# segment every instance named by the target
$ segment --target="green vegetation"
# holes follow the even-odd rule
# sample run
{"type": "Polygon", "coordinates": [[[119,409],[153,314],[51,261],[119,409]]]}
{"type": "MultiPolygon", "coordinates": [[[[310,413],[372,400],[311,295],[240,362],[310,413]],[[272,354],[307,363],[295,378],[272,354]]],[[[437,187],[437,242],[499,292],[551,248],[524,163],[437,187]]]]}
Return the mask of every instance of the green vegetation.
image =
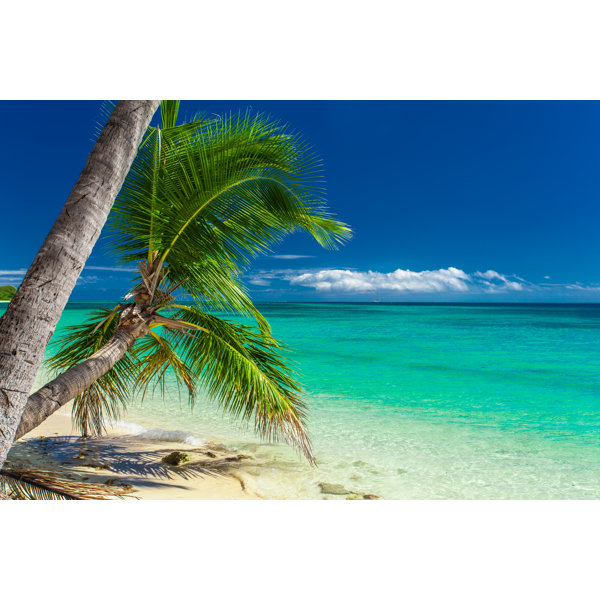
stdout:
{"type": "Polygon", "coordinates": [[[331,217],[325,203],[319,161],[298,135],[279,123],[258,114],[218,118],[201,116],[176,126],[179,102],[166,101],[161,104],[161,127],[149,127],[109,219],[113,248],[122,264],[137,261],[140,273],[137,284],[124,299],[133,298],[109,311],[97,311],[88,322],[72,328],[58,343],[59,350],[49,363],[59,373],[85,360],[125,329],[140,331],[138,342],[128,349],[116,365],[75,399],[73,415],[82,432],[101,435],[106,417],[115,418],[131,394],[164,389],[168,372],[186,390],[192,403],[200,385],[227,412],[246,421],[253,419],[256,431],[270,441],[284,440],[300,449],[310,461],[314,460],[305,426],[306,410],[294,372],[283,357],[281,344],[271,335],[269,325],[245,293],[240,277],[254,256],[266,253],[289,233],[304,230],[329,249],[350,236],[349,227],[331,217]],[[214,315],[214,310],[234,312],[254,318],[255,327],[243,326],[214,315]],[[175,289],[193,300],[192,306],[176,300],[175,289]]]}
{"type": "Polygon", "coordinates": [[[5,285],[7,286],[0,286],[0,301],[11,301],[16,292],[17,291],[15,287],[10,285],[5,285]]]}

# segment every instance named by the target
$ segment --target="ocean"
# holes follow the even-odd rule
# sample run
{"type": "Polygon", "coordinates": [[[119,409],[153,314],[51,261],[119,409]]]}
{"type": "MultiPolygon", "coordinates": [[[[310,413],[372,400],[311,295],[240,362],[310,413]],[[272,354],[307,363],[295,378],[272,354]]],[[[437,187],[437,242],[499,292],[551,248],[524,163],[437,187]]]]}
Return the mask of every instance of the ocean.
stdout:
{"type": "MultiPolygon", "coordinates": [[[[316,469],[287,446],[262,443],[252,430],[223,415],[210,399],[200,398],[192,411],[173,381],[164,396],[147,397],[143,403],[134,397],[119,426],[124,429],[144,436],[201,444],[211,439],[255,456],[260,465],[253,473],[256,490],[267,498],[294,499],[323,498],[318,483],[335,483],[355,492],[375,494],[385,499],[600,499],[600,304],[399,304],[355,303],[266,303],[257,305],[270,322],[275,336],[289,346],[310,410],[309,428],[318,462],[316,469]]],[[[58,329],[81,320],[96,305],[71,302],[63,313],[58,329]]]]}

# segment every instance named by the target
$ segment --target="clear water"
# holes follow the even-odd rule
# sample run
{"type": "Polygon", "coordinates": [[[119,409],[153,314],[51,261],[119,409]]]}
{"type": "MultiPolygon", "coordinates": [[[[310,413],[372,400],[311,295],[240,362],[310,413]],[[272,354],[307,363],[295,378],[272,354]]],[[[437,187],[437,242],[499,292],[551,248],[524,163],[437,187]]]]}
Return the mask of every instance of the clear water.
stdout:
{"type": "MultiPolygon", "coordinates": [[[[255,455],[262,464],[254,473],[254,484],[260,493],[272,498],[320,498],[318,481],[343,484],[349,490],[372,493],[387,499],[432,499],[436,498],[477,499],[600,498],[600,305],[498,305],[280,304],[260,305],[278,338],[291,346],[311,411],[310,428],[319,467],[311,468],[289,448],[264,444],[252,433],[226,418],[209,402],[201,400],[191,412],[184,394],[171,389],[166,397],[147,398],[142,405],[135,401],[123,419],[156,431],[148,435],[174,435],[155,430],[181,431],[182,439],[223,441],[255,455]]],[[[58,328],[82,319],[91,306],[71,303],[65,311],[58,328]]]]}

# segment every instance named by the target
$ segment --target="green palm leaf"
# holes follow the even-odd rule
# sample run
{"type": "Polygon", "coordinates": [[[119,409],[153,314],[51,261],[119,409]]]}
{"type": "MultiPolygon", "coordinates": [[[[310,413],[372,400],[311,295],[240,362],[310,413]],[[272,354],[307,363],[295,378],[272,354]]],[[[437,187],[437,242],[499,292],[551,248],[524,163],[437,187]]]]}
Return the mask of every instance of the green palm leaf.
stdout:
{"type": "MultiPolygon", "coordinates": [[[[350,229],[327,212],[320,161],[296,132],[262,115],[240,114],[216,119],[197,114],[191,121],[176,125],[179,101],[162,101],[160,127],[149,127],[108,220],[112,247],[121,263],[138,262],[141,275],[130,294],[150,329],[115,366],[75,400],[75,420],[85,434],[101,435],[106,419],[117,418],[131,393],[144,395],[158,387],[163,393],[169,372],[187,391],[192,403],[200,385],[226,411],[244,421],[253,420],[257,433],[271,441],[283,440],[299,449],[311,462],[315,462],[306,428],[306,410],[295,374],[283,356],[283,346],[271,336],[268,323],[251,301],[240,279],[254,257],[268,252],[287,235],[296,231],[306,232],[325,248],[332,248],[350,237],[350,229]],[[259,328],[235,324],[214,315],[214,311],[232,312],[254,318],[259,328]],[[176,305],[172,295],[177,288],[193,300],[193,306],[176,305]]],[[[49,364],[55,371],[67,370],[103,346],[114,332],[125,304],[112,311],[97,311],[86,324],[69,328],[49,364]]]]}
{"type": "Polygon", "coordinates": [[[267,251],[292,231],[304,230],[326,247],[331,247],[351,235],[347,226],[331,218],[326,209],[319,162],[298,136],[281,125],[262,116],[239,115],[218,120],[199,118],[191,128],[189,123],[163,130],[151,129],[116,201],[109,224],[113,246],[123,262],[142,260],[156,250],[168,264],[172,280],[185,280],[184,289],[197,301],[216,309],[231,310],[256,317],[256,312],[239,282],[239,274],[249,266],[251,258],[267,251]]]}
{"type": "Polygon", "coordinates": [[[178,385],[186,387],[192,406],[196,393],[196,382],[189,368],[181,359],[169,341],[153,331],[151,337],[146,337],[139,341],[134,350],[137,365],[134,386],[136,391],[140,392],[143,400],[151,386],[153,390],[158,387],[164,396],[169,371],[173,374],[178,385]]]}
{"type": "MultiPolygon", "coordinates": [[[[74,400],[72,415],[78,430],[84,435],[101,436],[104,432],[108,421],[119,419],[130,395],[135,375],[135,364],[133,355],[127,354],[107,373],[101,377],[74,400]]],[[[108,341],[113,334],[117,325],[118,314],[108,309],[98,309],[91,314],[88,320],[81,324],[67,327],[62,337],[50,344],[54,351],[50,358],[46,360],[46,366],[57,375],[88,358],[108,341]]]]}
{"type": "Polygon", "coordinates": [[[298,448],[310,461],[314,462],[310,441],[306,429],[306,407],[300,398],[301,389],[295,378],[295,374],[281,355],[282,345],[274,338],[251,327],[232,323],[213,315],[203,312],[192,306],[179,306],[173,318],[190,323],[200,329],[190,330],[186,336],[178,330],[169,330],[165,335],[194,376],[207,392],[210,398],[215,399],[225,411],[244,421],[254,420],[256,433],[270,441],[284,441],[298,448]]]}

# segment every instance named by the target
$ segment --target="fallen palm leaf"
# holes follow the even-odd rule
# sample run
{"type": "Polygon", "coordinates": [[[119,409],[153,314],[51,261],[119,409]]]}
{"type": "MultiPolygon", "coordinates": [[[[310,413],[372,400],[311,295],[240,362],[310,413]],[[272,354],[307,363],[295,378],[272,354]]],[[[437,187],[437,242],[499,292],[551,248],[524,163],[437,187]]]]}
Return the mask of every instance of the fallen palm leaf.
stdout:
{"type": "Polygon", "coordinates": [[[124,490],[107,490],[103,487],[87,483],[66,480],[57,476],[55,472],[37,469],[3,469],[0,473],[0,490],[14,499],[39,500],[105,500],[112,496],[122,496],[128,493],[124,490]]]}

